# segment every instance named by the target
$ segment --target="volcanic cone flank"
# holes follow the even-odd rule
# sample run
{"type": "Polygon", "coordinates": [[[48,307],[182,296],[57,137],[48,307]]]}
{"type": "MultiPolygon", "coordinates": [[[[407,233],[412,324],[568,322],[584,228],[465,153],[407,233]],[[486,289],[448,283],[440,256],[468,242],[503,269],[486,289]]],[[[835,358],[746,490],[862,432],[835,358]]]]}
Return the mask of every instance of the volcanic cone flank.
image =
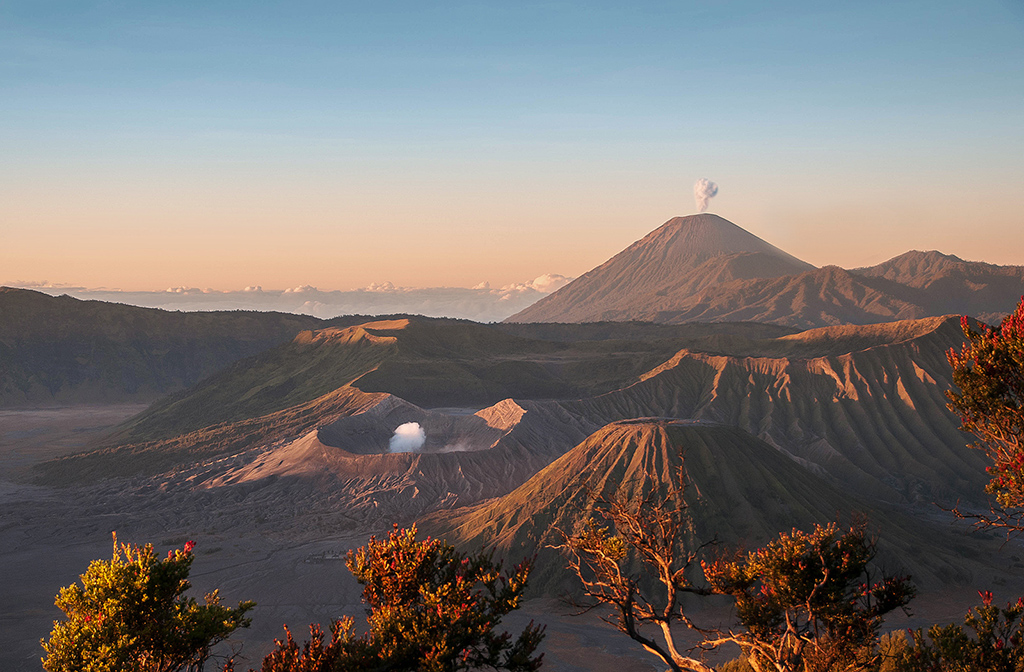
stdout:
{"type": "MultiPolygon", "coordinates": [[[[563,561],[551,547],[562,542],[562,533],[573,534],[594,514],[595,498],[623,497],[634,502],[649,493],[665,494],[680,465],[685,468],[688,533],[681,543],[690,546],[715,539],[727,545],[760,545],[780,531],[827,522],[856,511],[871,511],[869,505],[845,495],[765,443],[737,428],[661,417],[614,422],[602,428],[510,494],[465,510],[433,514],[423,523],[427,531],[464,547],[495,546],[499,554],[513,559],[539,552],[538,566],[531,583],[536,593],[555,593],[570,585],[563,561]]],[[[970,571],[955,558],[923,551],[934,543],[891,511],[872,521],[884,529],[887,548],[899,547],[900,560],[926,581],[964,580],[970,571]]]]}
{"type": "Polygon", "coordinates": [[[700,269],[705,262],[735,255],[719,280],[758,277],[773,277],[813,270],[813,266],[790,255],[717,215],[700,214],[674,218],[604,263],[538,303],[509,318],[513,322],[581,322],[605,319],[636,319],[630,313],[639,305],[646,310],[652,303],[671,305],[680,294],[688,295],[707,281],[708,269],[700,269]]]}

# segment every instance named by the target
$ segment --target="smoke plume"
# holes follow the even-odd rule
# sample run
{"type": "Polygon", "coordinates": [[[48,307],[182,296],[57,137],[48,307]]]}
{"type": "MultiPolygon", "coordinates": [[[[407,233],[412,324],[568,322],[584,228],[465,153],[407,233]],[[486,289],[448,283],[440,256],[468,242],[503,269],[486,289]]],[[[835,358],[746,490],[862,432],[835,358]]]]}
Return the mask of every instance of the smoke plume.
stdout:
{"type": "Polygon", "coordinates": [[[709,199],[717,195],[718,191],[718,185],[705,178],[701,178],[694,184],[694,193],[698,212],[703,212],[707,210],[709,199]]]}
{"type": "Polygon", "coordinates": [[[389,452],[396,453],[414,452],[419,450],[425,443],[425,432],[418,422],[409,422],[398,426],[389,441],[389,452]]]}

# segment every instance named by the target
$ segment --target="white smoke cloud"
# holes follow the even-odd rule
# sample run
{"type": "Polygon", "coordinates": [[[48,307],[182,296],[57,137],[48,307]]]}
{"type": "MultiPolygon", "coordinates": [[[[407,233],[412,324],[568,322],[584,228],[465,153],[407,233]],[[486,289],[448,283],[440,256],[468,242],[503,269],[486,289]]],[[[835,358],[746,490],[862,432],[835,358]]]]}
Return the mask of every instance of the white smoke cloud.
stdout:
{"type": "Polygon", "coordinates": [[[461,441],[453,444],[447,444],[436,452],[442,453],[455,452],[466,452],[473,451],[474,447],[468,443],[461,441]]]}
{"type": "Polygon", "coordinates": [[[707,210],[709,200],[717,195],[718,191],[718,185],[705,178],[701,178],[694,184],[694,195],[698,212],[703,212],[707,210]]]}
{"type": "Polygon", "coordinates": [[[261,285],[255,285],[246,287],[241,291],[248,293],[262,293],[263,289],[261,285]]]}
{"type": "Polygon", "coordinates": [[[419,450],[424,444],[426,439],[425,432],[418,422],[409,422],[398,426],[389,441],[389,452],[396,453],[414,452],[419,450]]]}

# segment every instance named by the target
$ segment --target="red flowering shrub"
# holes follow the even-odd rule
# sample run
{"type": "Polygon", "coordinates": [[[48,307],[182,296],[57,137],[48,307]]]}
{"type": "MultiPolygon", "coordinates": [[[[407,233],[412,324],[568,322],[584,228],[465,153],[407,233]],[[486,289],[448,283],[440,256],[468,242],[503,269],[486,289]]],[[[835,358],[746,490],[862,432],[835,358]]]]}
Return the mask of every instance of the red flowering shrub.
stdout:
{"type": "Polygon", "coordinates": [[[960,415],[963,429],[974,434],[980,440],[971,446],[982,451],[993,461],[988,470],[992,478],[986,490],[996,497],[997,504],[990,517],[978,517],[980,522],[1018,532],[1023,530],[1022,521],[1024,514],[1024,297],[1013,313],[1007,316],[998,329],[982,325],[975,332],[966,316],[962,320],[963,331],[968,340],[960,350],[951,349],[946,355],[953,370],[953,381],[960,390],[948,392],[950,408],[960,415]]]}
{"type": "Polygon", "coordinates": [[[396,527],[386,540],[371,539],[367,545],[348,554],[346,565],[364,587],[363,598],[369,607],[368,632],[361,636],[354,635],[352,619],[342,619],[333,623],[331,643],[323,645],[323,633],[315,626],[310,627],[312,638],[301,650],[288,631],[285,641],[277,641],[278,648],[264,659],[263,672],[326,672],[330,670],[417,670],[428,672],[486,669],[532,672],[540,667],[542,655],[533,655],[543,636],[542,629],[531,624],[516,638],[495,631],[502,617],[518,607],[532,564],[526,560],[505,573],[489,552],[465,556],[443,541],[428,538],[418,542],[416,527],[402,531],[396,527]]]}
{"type": "Polygon", "coordinates": [[[842,534],[834,523],[827,526],[817,525],[810,534],[796,530],[789,534],[782,534],[763,548],[733,559],[704,563],[705,577],[715,592],[735,597],[737,617],[747,632],[720,638],[738,644],[752,667],[757,670],[814,672],[869,669],[879,661],[876,646],[883,615],[908,604],[916,592],[906,576],[886,576],[876,583],[869,578],[867,566],[875,554],[874,543],[867,537],[865,523],[857,524],[842,534]]]}
{"type": "Polygon", "coordinates": [[[183,594],[191,587],[187,579],[193,559],[194,542],[189,541],[182,550],[173,550],[161,561],[151,545],[140,547],[117,543],[115,535],[113,558],[109,561],[95,560],[81,577],[81,583],[62,588],[55,603],[66,615],[65,620],[55,622],[50,638],[41,642],[47,654],[42,667],[49,672],[194,672],[202,670],[213,645],[223,640],[239,627],[248,627],[250,620],[244,615],[254,606],[254,602],[240,602],[237,608],[222,606],[216,590],[206,595],[204,605],[183,594]]]}
{"type": "Polygon", "coordinates": [[[1007,603],[1005,609],[992,605],[993,593],[979,591],[983,604],[968,611],[964,619],[964,625],[951,624],[943,626],[933,625],[925,635],[921,629],[908,631],[912,643],[901,648],[897,655],[893,668],[902,672],[1021,672],[1024,668],[1024,635],[1021,631],[1021,617],[1024,612],[1024,598],[1018,599],[1016,603],[1007,603]]]}

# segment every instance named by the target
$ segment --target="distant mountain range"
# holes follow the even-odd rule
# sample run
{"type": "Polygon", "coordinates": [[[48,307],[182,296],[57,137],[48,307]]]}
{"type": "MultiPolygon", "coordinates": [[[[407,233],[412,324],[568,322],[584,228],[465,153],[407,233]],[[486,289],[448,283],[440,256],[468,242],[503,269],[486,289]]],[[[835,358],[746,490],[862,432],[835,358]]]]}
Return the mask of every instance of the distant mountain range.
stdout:
{"type": "MultiPolygon", "coordinates": [[[[937,252],[910,252],[873,267],[847,270],[832,266],[815,268],[714,214],[674,218],[608,261],[508,319],[501,333],[544,341],[594,341],[624,337],[630,329],[641,329],[645,341],[656,340],[653,328],[609,327],[611,323],[645,322],[672,325],[703,323],[760,323],[799,329],[845,324],[870,324],[962,313],[994,324],[1024,296],[1024,266],[1000,266],[964,260],[937,252]],[[549,322],[552,326],[522,331],[516,324],[549,322]],[[574,332],[554,324],[581,324],[574,332]]],[[[236,361],[283,344],[307,354],[318,349],[294,341],[297,332],[335,327],[341,329],[369,321],[366,316],[352,315],[323,320],[311,316],[251,311],[175,312],[57,296],[29,290],[0,288],[0,407],[152,400],[188,388],[236,361]]],[[[545,384],[548,397],[593,394],[600,386],[571,383],[538,369],[516,382],[506,380],[499,364],[487,363],[456,374],[484,380],[471,395],[467,386],[450,385],[450,405],[496,401],[545,384]]],[[[312,375],[291,392],[273,387],[273,375],[261,383],[259,393],[223,402],[225,409],[244,402],[249,410],[260,410],[257,400],[310,399],[333,388],[337,380],[307,360],[312,375]]],[[[438,389],[416,392],[416,375],[407,378],[398,394],[414,402],[424,395],[436,400],[438,389]]],[[[433,349],[429,357],[466,359],[451,345],[433,349]]],[[[365,373],[364,386],[389,376],[391,364],[386,362],[380,371],[365,373]]],[[[437,366],[456,376],[451,360],[437,366]]],[[[316,341],[330,340],[329,332],[320,332],[316,341]]],[[[477,332],[492,341],[498,332],[477,332]]],[[[666,331],[660,337],[673,338],[678,333],[666,331]]]]}
{"type": "Polygon", "coordinates": [[[327,319],[349,314],[419,314],[429,316],[468,319],[483,322],[498,321],[528,306],[569,280],[557,274],[546,274],[532,280],[492,288],[486,283],[473,287],[434,287],[430,288],[398,287],[386,282],[352,290],[328,290],[306,285],[280,290],[251,287],[237,291],[174,287],[161,291],[137,291],[69,286],[35,283],[19,287],[37,290],[52,296],[65,295],[80,299],[101,301],[174,311],[251,311],[295,313],[327,319]]]}
{"type": "Polygon", "coordinates": [[[849,270],[833,266],[817,268],[792,256],[713,213],[674,218],[601,265],[506,320],[510,322],[585,322],[638,320],[665,323],[736,321],[752,321],[785,325],[803,329],[840,324],[868,324],[951,314],[965,314],[993,323],[1012,310],[1024,293],[1024,266],[1001,266],[964,260],[937,252],[908,252],[876,266],[849,270]]]}

